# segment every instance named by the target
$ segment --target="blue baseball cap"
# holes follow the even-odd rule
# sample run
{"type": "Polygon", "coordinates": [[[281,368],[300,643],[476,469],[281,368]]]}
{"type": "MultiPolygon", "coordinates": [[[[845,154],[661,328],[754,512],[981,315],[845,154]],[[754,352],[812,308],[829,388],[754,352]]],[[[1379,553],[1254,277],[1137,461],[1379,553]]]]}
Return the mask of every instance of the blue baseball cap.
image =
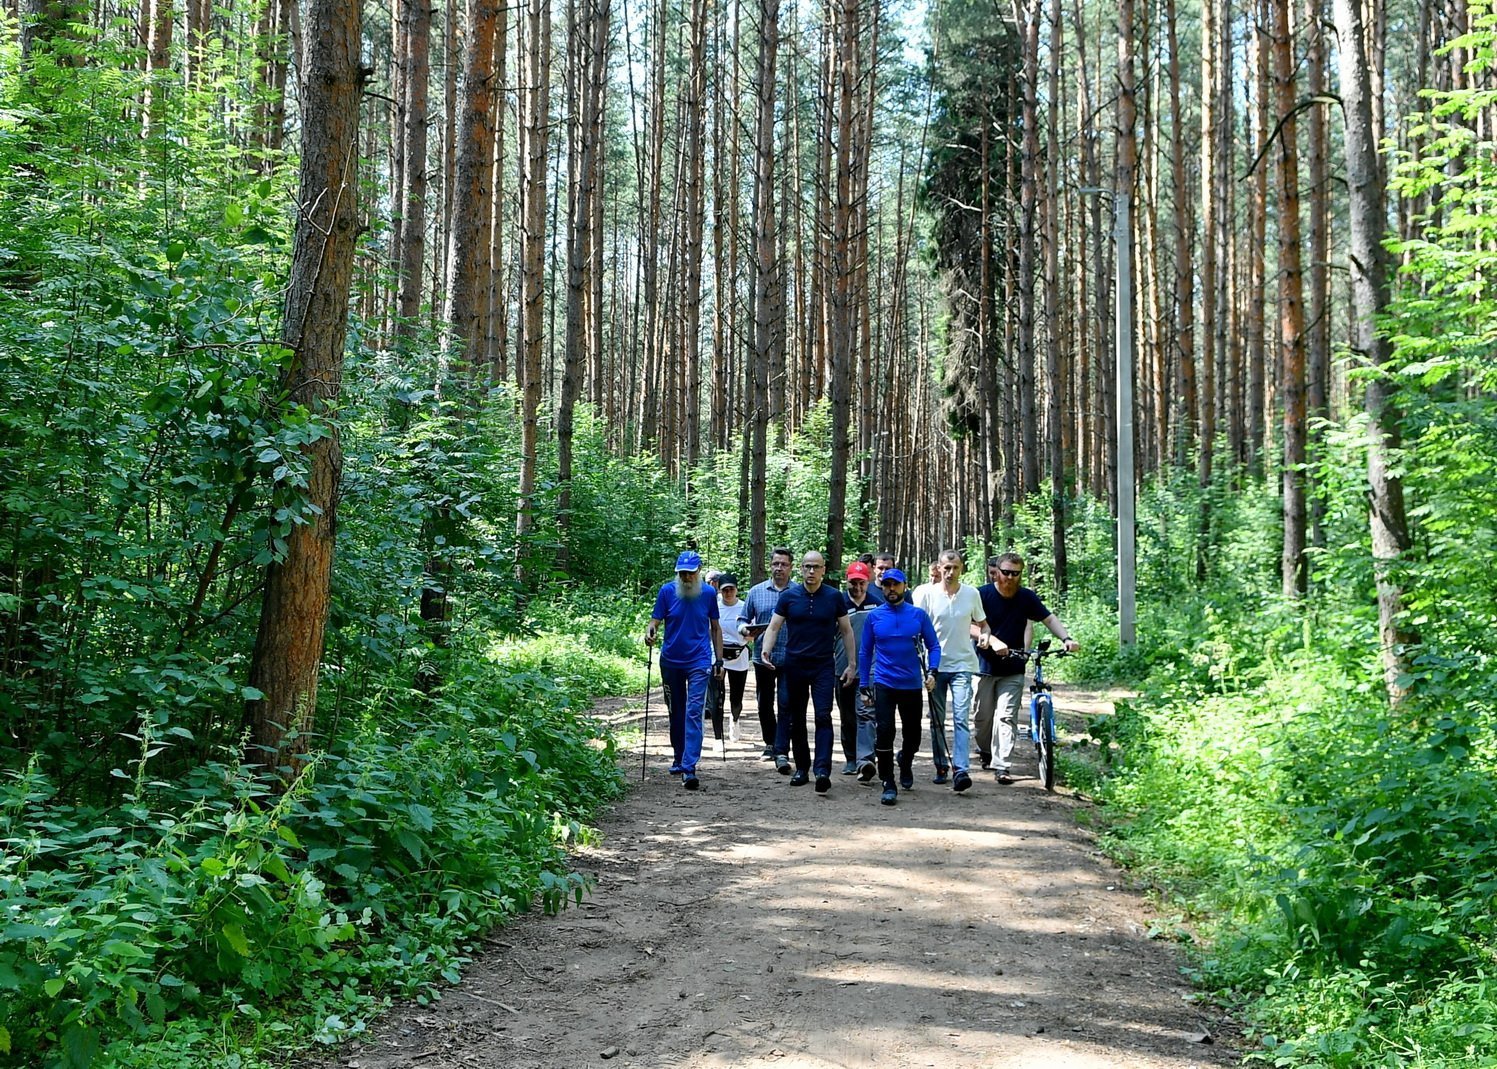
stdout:
{"type": "Polygon", "coordinates": [[[676,561],[674,571],[679,572],[695,572],[701,569],[702,563],[701,555],[695,550],[685,550],[680,553],[676,561]]]}
{"type": "Polygon", "coordinates": [[[906,575],[899,569],[895,568],[885,570],[880,580],[880,585],[882,585],[894,582],[907,583],[906,575]]]}

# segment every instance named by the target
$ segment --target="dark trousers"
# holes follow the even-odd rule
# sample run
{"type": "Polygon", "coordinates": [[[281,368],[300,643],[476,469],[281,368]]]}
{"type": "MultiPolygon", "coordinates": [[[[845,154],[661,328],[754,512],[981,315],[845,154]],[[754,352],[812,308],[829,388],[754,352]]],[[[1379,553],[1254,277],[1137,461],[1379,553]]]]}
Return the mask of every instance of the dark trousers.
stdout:
{"type": "Polygon", "coordinates": [[[777,724],[776,699],[778,695],[780,707],[784,705],[784,697],[781,691],[783,684],[782,673],[754,661],[753,666],[756,686],[758,715],[765,747],[777,750],[777,724]]]}
{"type": "Polygon", "coordinates": [[[885,784],[894,782],[894,754],[893,749],[896,709],[901,723],[902,744],[899,756],[900,768],[909,768],[920,745],[923,689],[898,689],[880,685],[875,688],[876,730],[875,750],[880,780],[885,784]]]}
{"type": "Polygon", "coordinates": [[[730,698],[732,719],[735,723],[741,718],[744,692],[748,673],[747,670],[730,670],[725,670],[721,678],[714,677],[710,685],[709,705],[714,731],[714,738],[723,739],[724,715],[725,706],[730,698]]]}
{"type": "Polygon", "coordinates": [[[839,679],[836,685],[836,700],[839,716],[839,727],[840,741],[844,757],[847,762],[856,762],[860,757],[857,744],[857,713],[859,684],[855,681],[850,685],[843,684],[839,679]]]}
{"type": "Polygon", "coordinates": [[[777,754],[787,754],[793,747],[795,768],[802,770],[811,769],[817,777],[830,775],[833,737],[832,712],[836,679],[833,665],[829,661],[822,667],[808,670],[789,667],[782,669],[785,691],[778,720],[775,749],[777,754]],[[815,752],[813,761],[808,741],[806,715],[808,703],[813,707],[815,726],[815,752]]]}

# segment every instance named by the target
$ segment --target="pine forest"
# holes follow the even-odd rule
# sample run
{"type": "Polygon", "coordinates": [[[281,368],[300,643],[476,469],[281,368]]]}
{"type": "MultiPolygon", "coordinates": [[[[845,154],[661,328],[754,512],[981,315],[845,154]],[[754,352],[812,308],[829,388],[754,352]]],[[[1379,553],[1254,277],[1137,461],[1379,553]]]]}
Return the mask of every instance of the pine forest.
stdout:
{"type": "Polygon", "coordinates": [[[1084,644],[1066,677],[1115,683],[1132,694],[1060,755],[1067,783],[1097,803],[1104,844],[1192,928],[1191,977],[1239,1017],[1255,1063],[1294,1067],[1491,1065],[1497,1045],[1497,569],[1497,303],[1497,15],[1485,0],[294,0],[5,0],[0,15],[0,1066],[257,1066],[355,1034],[389,1002],[457,982],[471,941],[517,911],[580,903],[588,890],[566,852],[626,784],[618,765],[628,740],[585,713],[592,697],[645,690],[649,609],[682,548],[757,584],[776,546],[822,551],[834,579],[862,553],[889,550],[916,584],[942,549],[960,549],[977,584],[987,555],[1014,550],[1084,644]]]}

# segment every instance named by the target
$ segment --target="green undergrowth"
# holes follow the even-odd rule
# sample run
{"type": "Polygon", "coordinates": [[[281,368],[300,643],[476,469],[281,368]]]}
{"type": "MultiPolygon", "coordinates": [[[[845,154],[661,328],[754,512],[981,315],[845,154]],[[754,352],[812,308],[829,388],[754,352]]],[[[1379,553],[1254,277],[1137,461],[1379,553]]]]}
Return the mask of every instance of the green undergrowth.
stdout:
{"type": "Polygon", "coordinates": [[[1312,631],[1269,602],[1250,618],[1219,612],[1217,627],[1202,606],[1171,609],[1156,638],[1175,628],[1194,642],[1155,642],[1132,681],[1140,694],[1093,727],[1090,743],[1110,744],[1111,763],[1085,762],[1086,788],[1106,803],[1100,814],[1113,855],[1153,881],[1176,931],[1186,932],[1192,975],[1233,1007],[1251,1042],[1249,1061],[1283,1067],[1497,1066],[1497,911],[1497,712],[1491,667],[1479,658],[1423,654],[1414,667],[1414,698],[1390,716],[1379,681],[1344,661],[1333,640],[1349,623],[1312,631]]]}
{"type": "Polygon", "coordinates": [[[515,913],[537,908],[554,912],[583,897],[586,882],[567,867],[567,844],[589,834],[587,821],[621,790],[614,743],[584,712],[589,698],[642,685],[643,661],[605,617],[587,620],[550,606],[535,611],[540,631],[527,639],[492,640],[453,652],[440,697],[388,693],[343,720],[339,739],[313,758],[289,790],[278,793],[234,761],[210,762],[171,782],[154,778],[155,740],[144,738],[136,764],[115,770],[122,792],[114,805],[71,803],[34,765],[0,779],[0,1065],[245,1066],[268,1064],[293,1049],[355,1035],[392,998],[432,999],[443,984],[455,982],[484,932],[515,913]],[[565,633],[545,629],[558,621],[571,620],[565,633]]]}

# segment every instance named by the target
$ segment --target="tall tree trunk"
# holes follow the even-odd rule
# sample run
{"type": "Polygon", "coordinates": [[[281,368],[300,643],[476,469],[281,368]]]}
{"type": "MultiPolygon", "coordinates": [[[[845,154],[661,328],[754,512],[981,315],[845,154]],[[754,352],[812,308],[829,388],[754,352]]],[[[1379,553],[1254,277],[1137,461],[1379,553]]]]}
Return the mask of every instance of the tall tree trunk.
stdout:
{"type": "Polygon", "coordinates": [[[1194,273],[1192,261],[1192,202],[1186,176],[1187,131],[1180,98],[1181,76],[1175,0],[1164,0],[1168,49],[1172,143],[1171,150],[1171,166],[1175,244],[1175,337],[1181,395],[1180,422],[1181,429],[1176,451],[1176,462],[1183,465],[1188,450],[1195,436],[1198,416],[1198,405],[1194,342],[1194,273]]]}
{"type": "Polygon", "coordinates": [[[750,416],[751,434],[750,483],[750,565],[753,582],[763,580],[767,557],[766,506],[767,436],[771,405],[771,371],[777,357],[777,298],[780,266],[777,247],[775,149],[776,58],[778,47],[779,0],[759,0],[759,47],[756,75],[755,203],[754,220],[755,243],[753,349],[750,362],[753,370],[750,416]]]}
{"type": "Polygon", "coordinates": [[[705,154],[707,65],[706,48],[708,14],[706,0],[691,0],[688,49],[689,59],[682,109],[684,121],[684,140],[682,164],[682,267],[680,333],[680,358],[683,381],[684,408],[682,454],[683,468],[694,469],[701,452],[701,429],[702,385],[700,339],[702,295],[702,250],[705,221],[705,154]]]}
{"type": "Polygon", "coordinates": [[[1046,129],[1045,295],[1047,401],[1046,432],[1049,470],[1052,553],[1052,588],[1062,597],[1067,589],[1067,563],[1065,491],[1065,457],[1062,447],[1062,419],[1063,379],[1061,357],[1059,290],[1062,284],[1059,256],[1060,187],[1059,182],[1059,127],[1063,117],[1060,95],[1060,68],[1064,37],[1062,0],[1051,0],[1048,81],[1049,114],[1046,129]]]}
{"type": "Polygon", "coordinates": [[[1035,372],[1036,360],[1036,260],[1039,174],[1038,120],[1039,28],[1042,17],[1041,0],[1015,0],[1015,18],[1022,30],[1022,135],[1018,283],[1019,292],[1018,361],[1018,398],[1022,458],[1020,494],[1027,495],[1039,489],[1039,460],[1035,372]]]}
{"type": "MultiPolygon", "coordinates": [[[[1330,349],[1329,263],[1330,173],[1327,145],[1328,119],[1326,108],[1318,104],[1306,113],[1309,180],[1308,243],[1308,301],[1305,333],[1306,349],[1306,402],[1311,448],[1321,439],[1320,421],[1329,415],[1330,349]]],[[[1305,68],[1307,93],[1312,99],[1324,96],[1326,52],[1322,0],[1305,0],[1305,31],[1308,36],[1305,68]]],[[[1310,542],[1317,547],[1325,546],[1324,499],[1317,493],[1310,503],[1310,542]]]]}
{"type": "Polygon", "coordinates": [[[1282,496],[1283,518],[1282,584],[1286,597],[1305,594],[1308,579],[1305,549],[1305,354],[1299,180],[1293,40],[1290,29],[1290,0],[1271,0],[1273,63],[1278,121],[1278,176],[1279,290],[1282,357],[1280,392],[1283,408],[1283,451],[1282,496]]]}
{"type": "Polygon", "coordinates": [[[429,105],[431,0],[401,0],[401,17],[405,24],[405,67],[402,77],[404,96],[404,129],[402,137],[402,171],[405,190],[400,239],[396,337],[408,338],[414,333],[422,299],[428,181],[427,164],[429,105]]]}
{"type": "Polygon", "coordinates": [[[521,201],[521,309],[520,358],[523,363],[521,467],[516,531],[519,544],[517,573],[523,582],[530,580],[524,562],[529,552],[528,542],[535,528],[538,451],[538,422],[542,388],[542,355],[545,315],[544,295],[547,200],[548,109],[550,70],[551,28],[549,0],[526,0],[521,70],[522,129],[519,182],[521,201]]]}
{"type": "Polygon", "coordinates": [[[827,566],[840,569],[845,535],[847,475],[850,445],[851,383],[856,313],[854,283],[858,268],[854,254],[854,228],[860,191],[857,187],[863,164],[857,155],[857,128],[863,123],[859,84],[861,66],[858,0],[831,0],[829,5],[835,29],[837,60],[835,64],[836,138],[836,168],[831,240],[831,378],[832,430],[827,542],[827,566]]]}
{"type": "Polygon", "coordinates": [[[1420,640],[1404,620],[1400,561],[1411,545],[1401,479],[1389,458],[1401,447],[1401,419],[1396,382],[1382,372],[1391,356],[1388,340],[1378,333],[1376,322],[1389,303],[1389,257],[1382,241],[1387,221],[1386,184],[1377,149],[1382,137],[1372,109],[1374,91],[1368,51],[1364,47],[1366,6],[1359,0],[1335,0],[1335,20],[1340,47],[1340,85],[1345,115],[1345,157],[1351,229],[1349,262],[1352,282],[1352,349],[1359,362],[1375,370],[1364,399],[1369,419],[1368,465],[1371,543],[1378,602],[1380,647],[1389,701],[1397,702],[1404,695],[1409,647],[1420,640]]]}
{"type": "MultiPolygon", "coordinates": [[[[492,172],[493,130],[490,124],[494,71],[494,36],[499,0],[470,0],[460,98],[453,207],[447,261],[446,300],[443,318],[448,327],[447,352],[451,373],[464,379],[483,362],[483,312],[486,303],[489,247],[488,221],[492,205],[492,172]]],[[[460,388],[469,389],[471,384],[464,382],[460,388]]]]}
{"type": "Polygon", "coordinates": [[[259,624],[248,681],[261,696],[246,703],[250,760],[283,770],[308,749],[315,716],[335,539],[342,456],[337,424],[333,420],[341,386],[350,285],[358,223],[356,207],[358,126],[361,91],[362,4],[345,0],[311,0],[306,74],[302,87],[304,111],[299,188],[300,205],[281,341],[292,355],[281,381],[290,409],[327,422],[325,435],[301,447],[307,467],[307,522],[292,524],[284,534],[285,552],[268,567],[259,624]]]}

